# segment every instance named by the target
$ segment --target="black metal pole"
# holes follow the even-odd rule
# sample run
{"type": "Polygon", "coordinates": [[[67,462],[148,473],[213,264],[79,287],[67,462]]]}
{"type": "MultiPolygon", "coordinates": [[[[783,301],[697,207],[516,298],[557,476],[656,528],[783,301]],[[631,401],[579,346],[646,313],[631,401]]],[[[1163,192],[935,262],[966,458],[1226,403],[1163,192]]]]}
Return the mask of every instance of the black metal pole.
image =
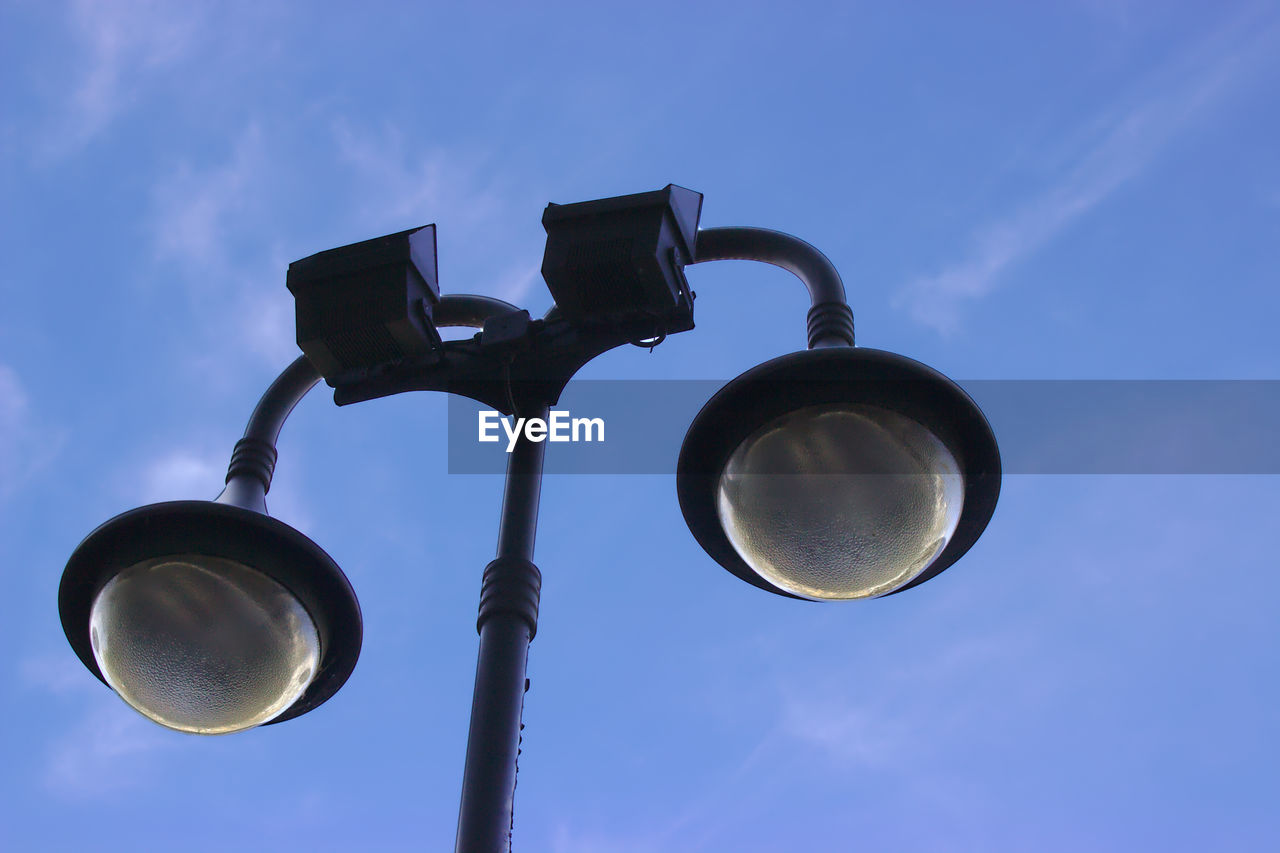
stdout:
{"type": "MultiPolygon", "coordinates": [[[[541,576],[532,562],[537,522],[545,443],[528,441],[522,434],[512,451],[508,464],[496,559],[485,568],[477,627],[480,640],[460,807],[455,853],[505,853],[510,847],[517,754],[519,747],[528,647],[536,632],[541,576]]],[[[549,409],[544,406],[531,416],[546,419],[549,409]]]]}

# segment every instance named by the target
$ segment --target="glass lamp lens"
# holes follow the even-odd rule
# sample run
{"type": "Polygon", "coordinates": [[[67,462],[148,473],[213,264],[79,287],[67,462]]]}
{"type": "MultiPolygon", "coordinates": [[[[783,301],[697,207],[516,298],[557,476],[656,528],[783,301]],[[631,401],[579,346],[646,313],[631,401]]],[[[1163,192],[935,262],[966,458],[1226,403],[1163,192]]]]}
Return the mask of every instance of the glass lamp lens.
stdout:
{"type": "Polygon", "coordinates": [[[745,562],[768,582],[792,594],[812,599],[856,599],[887,594],[913,580],[939,556],[956,529],[964,497],[964,484],[956,459],[936,435],[914,420],[877,406],[828,405],[801,409],[773,420],[744,440],[729,458],[718,484],[718,514],[728,539],[745,562]]]}
{"type": "Polygon", "coordinates": [[[199,734],[231,733],[266,723],[291,706],[307,688],[319,667],[320,643],[314,622],[297,598],[280,584],[257,571],[236,562],[197,554],[153,559],[133,565],[113,578],[98,595],[90,612],[91,643],[97,664],[109,685],[142,714],[167,727],[199,734]]]}

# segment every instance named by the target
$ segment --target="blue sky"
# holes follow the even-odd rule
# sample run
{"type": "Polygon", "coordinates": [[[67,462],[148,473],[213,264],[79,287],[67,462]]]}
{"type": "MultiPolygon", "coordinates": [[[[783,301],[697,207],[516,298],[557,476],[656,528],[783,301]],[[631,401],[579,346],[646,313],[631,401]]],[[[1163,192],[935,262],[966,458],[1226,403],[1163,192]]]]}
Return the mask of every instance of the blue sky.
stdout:
{"type": "MultiPolygon", "coordinates": [[[[281,725],[216,739],[173,734],[136,715],[82,668],[60,633],[55,591],[66,557],[95,525],[142,502],[215,496],[232,446],[258,394],[295,353],[286,264],[316,251],[434,221],[443,291],[495,294],[542,312],[551,301],[539,277],[542,207],[679,184],[704,193],[703,226],[756,225],[793,232],[827,252],[845,277],[862,344],[908,354],[958,379],[1280,379],[1274,324],[1280,305],[1280,9],[1269,3],[865,3],[536,4],[0,2],[0,298],[0,565],[4,572],[0,846],[7,850],[438,850],[452,847],[474,661],[479,572],[493,554],[501,478],[447,475],[444,399],[416,394],[338,409],[317,389],[286,425],[270,510],[326,548],[353,581],[366,618],[362,658],[350,682],[321,709],[281,725]]],[[[742,584],[706,557],[683,525],[671,476],[562,476],[547,479],[536,559],[545,577],[516,803],[516,849],[568,852],[821,850],[1256,850],[1276,847],[1278,580],[1271,530],[1280,481],[1266,476],[1009,476],[989,531],[960,563],[933,581],[890,600],[820,605],[783,600],[742,584]]],[[[647,353],[628,346],[589,365],[589,378],[726,378],[804,344],[805,291],[784,272],[729,262],[692,268],[699,327],[647,353]]]]}

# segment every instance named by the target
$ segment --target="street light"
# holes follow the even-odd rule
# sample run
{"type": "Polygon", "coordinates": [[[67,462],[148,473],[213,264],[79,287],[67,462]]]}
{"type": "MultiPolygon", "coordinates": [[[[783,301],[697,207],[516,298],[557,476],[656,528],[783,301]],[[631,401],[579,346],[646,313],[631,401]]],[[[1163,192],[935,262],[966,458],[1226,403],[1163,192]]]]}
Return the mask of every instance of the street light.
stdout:
{"type": "Polygon", "coordinates": [[[298,359],[269,387],[232,455],[225,489],[216,501],[181,501],[153,504],[125,512],[98,527],[72,553],[59,588],[59,608],[65,635],[85,666],[142,714],[170,728],[201,734],[228,733],[293,718],[325,702],[344,684],[354,668],[362,641],[362,619],[353,589],[333,560],[306,536],[266,514],[265,500],[276,462],[275,442],[283,422],[299,400],[317,383],[318,375],[305,359],[298,359]]]}
{"type": "MultiPolygon", "coordinates": [[[[146,716],[173,729],[202,734],[228,733],[299,716],[331,698],[354,669],[361,645],[361,613],[347,578],[317,544],[265,512],[279,431],[292,408],[323,376],[340,406],[415,389],[467,395],[508,415],[545,418],[572,376],[593,357],[628,342],[651,346],[693,327],[694,294],[683,272],[687,264],[734,258],[772,263],[795,273],[809,288],[808,349],[766,362],[725,385],[693,420],[676,466],[678,499],[692,534],[712,558],[743,580],[779,595],[816,600],[862,598],[896,593],[933,577],[965,554],[985,528],[999,495],[1000,463],[996,442],[980,410],[959,387],[935,371],[902,356],[854,347],[852,318],[839,276],[826,257],[796,237],[757,228],[698,229],[702,195],[672,185],[655,192],[546,208],[543,218],[548,237],[542,272],[557,305],[541,319],[498,299],[439,293],[433,225],[315,254],[290,265],[288,284],[296,299],[300,356],[265,392],[231,458],[225,491],[215,500],[156,504],[125,512],[93,531],[70,557],[58,592],[62,625],[73,648],[90,671],[146,716]],[[437,330],[452,325],[480,329],[472,338],[444,341],[437,330]]],[[[509,456],[496,557],[484,570],[477,627],[480,641],[457,835],[458,851],[508,850],[528,646],[536,633],[541,576],[533,557],[545,443],[523,434],[509,456]]]]}
{"type": "Polygon", "coordinates": [[[753,585],[784,595],[813,599],[852,599],[892,594],[931,578],[961,557],[979,537],[994,511],[1000,483],[999,450],[982,412],[958,386],[932,369],[898,354],[841,346],[797,352],[762,364],[730,382],[702,408],[687,433],[677,468],[678,494],[687,523],[704,550],[725,568],[753,585]]]}

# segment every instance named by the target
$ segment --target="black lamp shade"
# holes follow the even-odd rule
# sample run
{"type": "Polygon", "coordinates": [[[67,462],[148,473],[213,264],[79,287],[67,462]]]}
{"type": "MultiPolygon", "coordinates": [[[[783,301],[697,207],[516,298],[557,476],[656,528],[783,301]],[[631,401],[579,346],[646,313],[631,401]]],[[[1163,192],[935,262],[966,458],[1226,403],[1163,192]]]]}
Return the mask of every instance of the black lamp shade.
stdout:
{"type": "MultiPolygon", "coordinates": [[[[754,586],[785,596],[800,598],[871,597],[901,591],[930,579],[959,559],[980,536],[994,512],[1001,480],[999,451],[991,428],[977,405],[952,380],[916,361],[880,350],[839,347],[793,353],[758,366],[729,382],[698,412],[686,436],[677,466],[677,488],[681,508],[692,533],[706,552],[726,569],[754,586]],[[864,528],[877,520],[860,516],[857,501],[839,506],[840,489],[852,482],[873,500],[883,491],[886,502],[901,498],[901,484],[938,484],[938,496],[925,495],[952,515],[943,536],[926,530],[920,534],[936,547],[920,554],[897,581],[871,588],[867,595],[822,595],[772,582],[743,558],[741,531],[726,532],[722,478],[742,460],[741,448],[748,449],[793,424],[832,424],[838,428],[818,429],[780,452],[756,455],[769,461],[760,488],[802,490],[804,480],[788,469],[792,463],[824,491],[804,499],[818,503],[824,523],[809,527],[794,522],[785,492],[756,517],[767,519],[775,531],[747,530],[746,537],[788,536],[785,547],[810,552],[858,553],[884,547],[899,531],[864,528]],[[839,521],[851,517],[850,530],[862,524],[864,541],[843,541],[839,521]],[[824,449],[821,444],[851,437],[861,446],[824,449]],[[921,477],[921,460],[940,468],[921,477]],[[826,475],[859,475],[842,481],[826,475]],[[901,435],[908,436],[907,446],[893,441],[901,435]],[[826,494],[834,495],[829,512],[826,494]],[[885,452],[876,446],[883,436],[885,452]]],[[[765,543],[777,553],[779,542],[765,543]]]]}
{"type": "Polygon", "coordinates": [[[362,622],[358,601],[345,575],[323,550],[289,525],[258,512],[210,501],[180,501],[149,505],[123,513],[97,528],[74,551],[64,571],[59,591],[59,608],[65,634],[81,661],[97,677],[107,683],[95,657],[90,625],[95,602],[111,581],[147,565],[179,565],[199,575],[203,561],[212,566],[231,566],[255,588],[290,594],[310,618],[319,647],[318,664],[306,688],[293,703],[268,721],[279,722],[302,714],[325,702],[344,684],[354,668],[362,644],[362,622]]]}

